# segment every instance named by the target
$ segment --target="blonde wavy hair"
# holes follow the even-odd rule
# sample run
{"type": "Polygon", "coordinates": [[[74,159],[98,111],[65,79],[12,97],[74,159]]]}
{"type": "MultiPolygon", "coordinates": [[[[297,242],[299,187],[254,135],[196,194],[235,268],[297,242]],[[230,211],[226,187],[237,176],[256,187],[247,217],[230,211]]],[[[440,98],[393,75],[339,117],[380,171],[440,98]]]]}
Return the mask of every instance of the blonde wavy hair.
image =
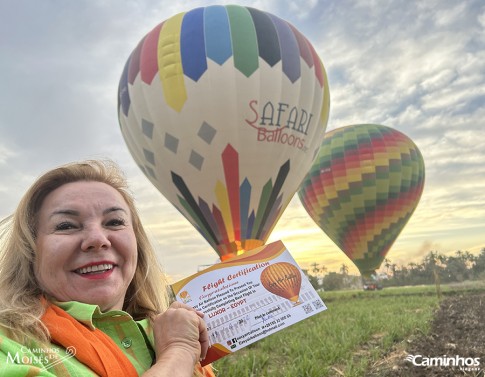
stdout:
{"type": "Polygon", "coordinates": [[[123,197],[130,208],[134,231],[137,241],[138,261],[134,277],[126,293],[123,309],[136,319],[151,318],[166,309],[169,305],[168,286],[157,260],[154,251],[143,227],[135,206],[134,199],[128,188],[125,176],[114,162],[107,160],[89,160],[65,165],[47,172],[35,181],[22,198],[14,214],[4,220],[0,224],[0,326],[7,330],[11,338],[22,344],[28,344],[34,340],[43,343],[49,342],[49,334],[40,319],[44,311],[40,298],[43,293],[35,277],[34,268],[36,261],[36,238],[38,214],[42,204],[47,195],[64,184],[79,181],[93,181],[105,183],[116,189],[123,197]]]}

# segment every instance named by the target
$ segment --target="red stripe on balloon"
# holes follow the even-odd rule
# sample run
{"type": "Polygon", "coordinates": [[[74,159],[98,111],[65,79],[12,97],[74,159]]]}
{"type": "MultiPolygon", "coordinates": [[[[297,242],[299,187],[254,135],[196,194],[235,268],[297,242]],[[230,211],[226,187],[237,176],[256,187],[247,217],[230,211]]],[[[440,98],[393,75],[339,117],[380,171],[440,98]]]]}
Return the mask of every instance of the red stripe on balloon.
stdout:
{"type": "Polygon", "coordinates": [[[163,22],[154,28],[151,32],[147,34],[141,52],[140,65],[141,77],[142,81],[150,85],[159,69],[158,64],[158,42],[163,22]]]}
{"type": "Polygon", "coordinates": [[[309,43],[303,35],[292,25],[288,23],[289,26],[292,30],[294,35],[295,35],[299,48],[301,57],[302,57],[309,67],[311,67],[314,65],[313,58],[311,51],[309,47],[309,43]]]}
{"type": "Polygon", "coordinates": [[[221,245],[228,244],[229,242],[228,236],[225,224],[222,215],[220,211],[217,207],[213,206],[213,215],[219,231],[220,232],[220,236],[219,243],[221,245]]]}
{"type": "Polygon", "coordinates": [[[320,87],[323,87],[324,83],[324,78],[321,61],[320,60],[314,48],[311,43],[307,40],[307,43],[310,48],[311,53],[313,57],[314,64],[315,74],[320,84],[320,87]]]}
{"type": "Polygon", "coordinates": [[[241,236],[240,231],[241,227],[240,220],[240,209],[239,205],[240,201],[239,182],[239,171],[238,152],[228,143],[222,154],[222,159],[225,177],[226,187],[228,192],[231,215],[235,237],[236,240],[241,240],[241,236]]]}

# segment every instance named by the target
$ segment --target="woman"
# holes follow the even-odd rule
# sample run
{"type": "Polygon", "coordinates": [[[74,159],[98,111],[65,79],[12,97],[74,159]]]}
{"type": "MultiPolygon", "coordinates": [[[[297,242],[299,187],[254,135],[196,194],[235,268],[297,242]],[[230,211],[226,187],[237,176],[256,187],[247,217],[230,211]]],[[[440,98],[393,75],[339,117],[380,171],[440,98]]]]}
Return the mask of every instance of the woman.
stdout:
{"type": "Polygon", "coordinates": [[[59,167],[41,176],[25,194],[13,215],[2,222],[0,240],[0,375],[5,376],[165,376],[215,376],[209,366],[202,368],[198,362],[205,357],[208,346],[208,336],[202,313],[180,303],[168,304],[167,286],[137,212],[123,175],[114,162],[86,161],[59,167]]]}

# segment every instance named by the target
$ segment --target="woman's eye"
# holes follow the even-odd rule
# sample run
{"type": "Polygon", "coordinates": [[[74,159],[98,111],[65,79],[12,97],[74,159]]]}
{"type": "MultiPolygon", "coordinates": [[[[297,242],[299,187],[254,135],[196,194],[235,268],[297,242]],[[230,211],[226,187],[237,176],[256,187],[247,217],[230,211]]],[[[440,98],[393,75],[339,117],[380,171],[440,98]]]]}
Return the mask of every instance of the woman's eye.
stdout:
{"type": "Polygon", "coordinates": [[[55,228],[58,231],[68,230],[76,228],[75,224],[74,224],[70,222],[63,222],[58,224],[57,224],[55,228]]]}
{"type": "Polygon", "coordinates": [[[115,226],[113,227],[120,226],[124,226],[126,224],[125,220],[121,219],[112,219],[108,221],[107,221],[106,225],[109,226],[115,226]]]}

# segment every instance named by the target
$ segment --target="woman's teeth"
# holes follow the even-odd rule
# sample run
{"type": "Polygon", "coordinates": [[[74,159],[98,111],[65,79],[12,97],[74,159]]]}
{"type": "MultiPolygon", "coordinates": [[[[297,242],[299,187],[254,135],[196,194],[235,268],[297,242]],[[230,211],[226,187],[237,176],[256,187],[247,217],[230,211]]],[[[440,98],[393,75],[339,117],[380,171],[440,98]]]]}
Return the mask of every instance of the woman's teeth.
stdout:
{"type": "Polygon", "coordinates": [[[101,265],[96,265],[85,267],[75,270],[75,272],[80,274],[95,273],[99,273],[104,272],[110,270],[114,267],[112,264],[99,264],[101,265]]]}

